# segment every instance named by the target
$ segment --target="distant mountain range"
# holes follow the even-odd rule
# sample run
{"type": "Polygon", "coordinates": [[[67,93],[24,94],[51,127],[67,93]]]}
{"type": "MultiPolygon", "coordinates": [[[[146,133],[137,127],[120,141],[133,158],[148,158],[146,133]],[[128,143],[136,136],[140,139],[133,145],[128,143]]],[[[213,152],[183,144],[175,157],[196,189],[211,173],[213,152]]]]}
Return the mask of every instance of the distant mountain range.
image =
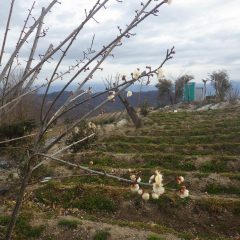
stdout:
{"type": "MultiPolygon", "coordinates": [[[[155,91],[158,89],[154,86],[156,85],[141,86],[140,84],[135,84],[133,85],[127,89],[135,92],[139,92],[140,90],[144,92],[149,91],[155,91]]],[[[100,92],[105,90],[105,87],[103,83],[93,82],[95,83],[91,85],[89,84],[84,85],[84,89],[88,89],[91,86],[93,90],[93,92],[100,92]]],[[[49,92],[51,93],[55,92],[59,92],[62,89],[63,85],[61,84],[53,84],[49,92]]],[[[72,85],[67,88],[66,91],[74,91],[77,87],[78,85],[76,84],[74,85],[72,85]]],[[[43,89],[40,89],[39,94],[43,94],[45,92],[45,88],[41,88],[43,89]]]]}
{"type": "MultiPolygon", "coordinates": [[[[170,104],[169,99],[159,96],[156,86],[143,86],[140,93],[140,85],[136,84],[129,88],[133,91],[133,95],[128,99],[130,104],[134,107],[139,107],[145,102],[150,106],[154,107],[159,106],[164,106],[170,104]]],[[[90,110],[95,108],[97,106],[103,101],[107,98],[107,94],[103,94],[103,95],[84,104],[72,110],[67,116],[67,118],[77,118],[90,110]]],[[[103,107],[100,110],[96,111],[94,115],[103,112],[107,112],[120,111],[125,109],[119,98],[117,97],[115,103],[108,103],[103,107]]],[[[54,110],[55,110],[62,106],[72,93],[75,88],[68,88],[62,95],[58,100],[55,105],[54,110]]],[[[54,87],[57,91],[49,93],[47,97],[47,105],[52,103],[52,102],[58,94],[62,86],[59,85],[54,87]]],[[[93,87],[94,94],[101,91],[106,90],[104,86],[100,84],[94,84],[94,89],[93,87]]],[[[213,95],[214,91],[213,87],[209,84],[207,86],[207,95],[213,95]]],[[[234,81],[232,85],[234,89],[240,89],[240,82],[234,81]]],[[[42,95],[41,91],[38,95],[39,101],[41,101],[42,95]]],[[[85,99],[83,97],[78,99],[79,102],[85,99]]],[[[203,86],[203,84],[197,84],[197,86],[203,86]]],[[[126,96],[126,92],[124,92],[122,96],[126,96]]]]}
{"type": "MultiPolygon", "coordinates": [[[[128,88],[132,91],[135,92],[139,92],[140,90],[143,92],[151,91],[155,91],[158,89],[154,86],[156,85],[141,86],[140,84],[135,84],[128,88]]],[[[86,89],[90,87],[91,86],[94,92],[100,92],[105,90],[105,87],[103,83],[94,82],[92,85],[88,84],[84,85],[84,89],[86,89]]],[[[53,84],[49,92],[51,93],[60,91],[62,89],[63,85],[64,84],[53,84]]],[[[240,81],[231,81],[232,85],[234,89],[240,89],[240,81]]],[[[214,93],[214,90],[211,84],[207,84],[207,91],[209,94],[210,95],[214,93]]],[[[74,85],[72,85],[67,88],[66,91],[74,91],[77,87],[78,85],[76,84],[74,85]]],[[[41,94],[45,92],[45,90],[43,87],[39,92],[39,94],[41,94]]],[[[203,86],[203,84],[201,83],[197,83],[197,86],[203,86]]]]}

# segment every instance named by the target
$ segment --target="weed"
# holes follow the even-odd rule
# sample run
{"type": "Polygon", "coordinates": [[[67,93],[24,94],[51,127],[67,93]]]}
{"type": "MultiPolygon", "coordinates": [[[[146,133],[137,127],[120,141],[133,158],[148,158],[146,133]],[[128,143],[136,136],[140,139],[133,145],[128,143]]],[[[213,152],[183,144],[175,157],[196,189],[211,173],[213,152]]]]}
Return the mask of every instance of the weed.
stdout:
{"type": "MultiPolygon", "coordinates": [[[[23,214],[19,216],[16,223],[15,232],[18,238],[17,238],[18,240],[33,239],[40,237],[45,228],[46,227],[42,225],[38,226],[31,226],[29,223],[29,221],[30,215],[27,214],[23,214]]],[[[0,225],[5,226],[7,226],[10,221],[10,217],[6,216],[0,216],[0,225]]]]}
{"type": "Polygon", "coordinates": [[[165,240],[165,238],[157,236],[158,235],[151,235],[146,239],[149,240],[165,240]]]}
{"type": "Polygon", "coordinates": [[[208,186],[207,184],[205,191],[209,193],[210,194],[233,194],[240,195],[240,189],[239,187],[231,186],[222,186],[214,184],[209,184],[208,186]]]}
{"type": "Polygon", "coordinates": [[[96,232],[93,238],[93,240],[108,240],[110,238],[111,234],[106,230],[100,230],[96,232]]]}
{"type": "Polygon", "coordinates": [[[63,219],[59,220],[58,224],[60,227],[64,227],[70,229],[76,229],[78,226],[80,222],[77,220],[76,220],[63,219]]]}

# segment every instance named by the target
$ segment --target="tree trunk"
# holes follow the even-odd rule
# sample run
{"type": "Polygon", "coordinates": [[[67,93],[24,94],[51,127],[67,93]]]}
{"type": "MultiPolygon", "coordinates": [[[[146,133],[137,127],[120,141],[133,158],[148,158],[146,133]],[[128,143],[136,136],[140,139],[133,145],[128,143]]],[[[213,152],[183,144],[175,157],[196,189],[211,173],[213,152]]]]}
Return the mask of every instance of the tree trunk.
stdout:
{"type": "Polygon", "coordinates": [[[119,97],[119,98],[124,105],[126,109],[128,114],[130,117],[136,128],[140,128],[142,125],[141,119],[140,119],[135,110],[129,103],[126,98],[122,97],[121,94],[117,96],[119,97]]]}
{"type": "Polygon", "coordinates": [[[7,229],[6,237],[5,240],[11,240],[14,228],[18,217],[23,200],[25,191],[29,181],[30,180],[32,171],[30,166],[31,164],[31,158],[30,158],[27,165],[26,170],[23,181],[22,180],[21,186],[14,209],[12,213],[11,219],[7,229]]]}

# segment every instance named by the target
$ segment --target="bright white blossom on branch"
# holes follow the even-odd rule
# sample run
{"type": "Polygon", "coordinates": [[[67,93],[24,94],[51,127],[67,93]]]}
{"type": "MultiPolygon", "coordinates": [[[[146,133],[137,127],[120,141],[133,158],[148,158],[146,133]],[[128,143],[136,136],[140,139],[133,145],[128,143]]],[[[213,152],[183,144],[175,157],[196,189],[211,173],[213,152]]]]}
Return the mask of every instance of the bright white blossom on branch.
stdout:
{"type": "Polygon", "coordinates": [[[172,2],[172,0],[167,0],[167,4],[168,2],[169,6],[172,2]]]}
{"type": "Polygon", "coordinates": [[[176,178],[177,183],[180,184],[184,182],[184,177],[180,176],[176,178]]]}
{"type": "Polygon", "coordinates": [[[155,174],[155,183],[160,184],[158,185],[162,185],[163,176],[162,175],[157,169],[155,172],[156,176],[155,174]]]}
{"type": "Polygon", "coordinates": [[[112,102],[116,101],[115,100],[116,91],[115,93],[115,91],[109,91],[109,93],[108,100],[112,102]]]}
{"type": "Polygon", "coordinates": [[[142,199],[145,201],[148,201],[150,198],[150,194],[146,192],[147,193],[143,193],[142,195],[142,199]]]}
{"type": "Polygon", "coordinates": [[[136,80],[140,78],[141,74],[140,70],[138,67],[137,70],[135,70],[132,74],[133,79],[135,79],[136,80]]]}
{"type": "Polygon", "coordinates": [[[135,184],[131,185],[131,191],[134,192],[138,192],[139,190],[139,185],[138,184],[135,184]]]}
{"type": "Polygon", "coordinates": [[[153,185],[153,192],[160,196],[161,195],[165,192],[165,189],[162,185],[155,183],[153,185]]]}
{"type": "Polygon", "coordinates": [[[131,97],[133,95],[132,91],[128,91],[127,93],[127,97],[131,97]]]}
{"type": "Polygon", "coordinates": [[[141,189],[139,189],[138,192],[139,195],[142,195],[143,194],[143,190],[141,189]]]}
{"type": "Polygon", "coordinates": [[[149,180],[150,185],[152,182],[153,184],[154,178],[155,180],[155,175],[152,175],[149,180]]]}
{"type": "Polygon", "coordinates": [[[155,199],[159,199],[159,195],[154,192],[152,194],[152,198],[155,199]]]}
{"type": "Polygon", "coordinates": [[[184,198],[189,197],[189,190],[187,190],[185,186],[182,186],[180,190],[179,189],[178,194],[180,198],[184,198]]]}
{"type": "Polygon", "coordinates": [[[130,178],[132,181],[136,181],[137,178],[136,175],[135,176],[134,174],[130,176],[130,178]]]}

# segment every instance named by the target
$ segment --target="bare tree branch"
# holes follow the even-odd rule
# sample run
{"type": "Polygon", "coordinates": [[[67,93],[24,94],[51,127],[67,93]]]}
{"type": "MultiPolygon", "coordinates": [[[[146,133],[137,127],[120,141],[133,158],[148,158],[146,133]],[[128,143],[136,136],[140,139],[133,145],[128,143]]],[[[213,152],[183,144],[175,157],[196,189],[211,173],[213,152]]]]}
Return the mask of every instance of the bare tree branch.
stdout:
{"type": "Polygon", "coordinates": [[[2,46],[0,54],[0,67],[1,65],[3,56],[6,42],[8,33],[10,29],[9,28],[12,15],[13,8],[15,0],[12,0],[11,3],[11,5],[9,13],[6,27],[4,37],[2,46]]]}

